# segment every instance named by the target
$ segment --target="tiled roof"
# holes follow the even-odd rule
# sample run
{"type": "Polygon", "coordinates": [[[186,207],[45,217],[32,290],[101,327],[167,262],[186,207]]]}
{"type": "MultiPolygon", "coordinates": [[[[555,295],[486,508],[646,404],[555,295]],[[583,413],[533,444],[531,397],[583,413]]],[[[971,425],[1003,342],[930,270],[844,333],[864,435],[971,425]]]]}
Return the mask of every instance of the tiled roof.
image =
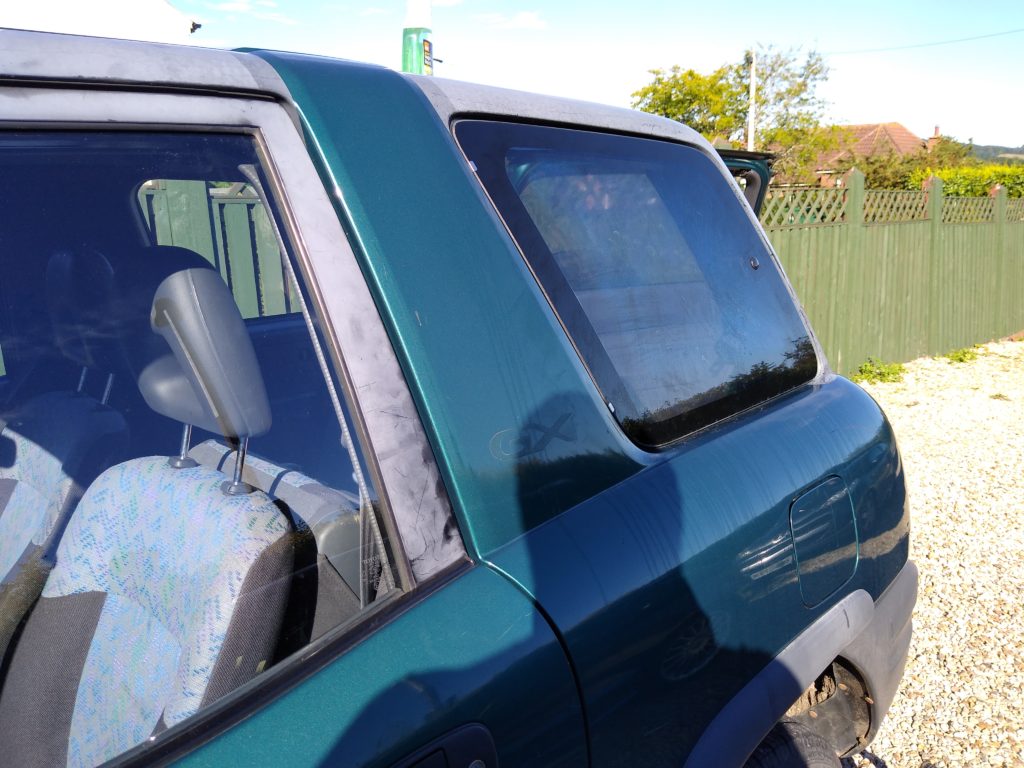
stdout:
{"type": "Polygon", "coordinates": [[[894,122],[888,123],[836,126],[847,133],[849,143],[847,148],[824,155],[819,162],[819,167],[824,168],[834,165],[837,161],[851,153],[859,157],[869,157],[893,152],[898,155],[914,154],[926,149],[926,141],[915,135],[901,124],[894,122]]]}

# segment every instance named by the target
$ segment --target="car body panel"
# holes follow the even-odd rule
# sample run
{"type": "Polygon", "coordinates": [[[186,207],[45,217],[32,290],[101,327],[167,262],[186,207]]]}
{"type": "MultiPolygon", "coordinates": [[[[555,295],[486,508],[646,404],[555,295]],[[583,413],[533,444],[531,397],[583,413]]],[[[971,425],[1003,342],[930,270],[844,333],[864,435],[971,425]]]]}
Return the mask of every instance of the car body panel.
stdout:
{"type": "MultiPolygon", "coordinates": [[[[451,487],[462,529],[475,555],[484,557],[536,599],[565,639],[584,696],[595,764],[675,762],[684,758],[705,726],[776,654],[845,595],[860,588],[877,599],[907,559],[908,518],[899,453],[883,414],[865,392],[822,368],[814,382],[691,437],[662,454],[641,453],[625,439],[594,392],[561,328],[546,317],[544,301],[492,210],[468,210],[485,199],[448,133],[449,122],[466,110],[474,87],[407,78],[431,98],[439,119],[422,112],[424,100],[397,75],[263,53],[289,86],[342,196],[353,239],[361,243],[365,269],[393,324],[390,328],[451,487]],[[832,476],[844,478],[857,516],[860,562],[844,586],[809,609],[802,601],[789,510],[796,497],[832,476]],[[697,641],[707,659],[664,661],[704,633],[697,641]],[[516,326],[531,343],[510,348],[497,317],[516,326]],[[388,125],[387,114],[403,114],[402,123],[369,135],[370,124],[388,125]],[[473,369],[473,391],[467,393],[462,372],[473,369]],[[429,192],[431,185],[444,190],[444,207],[429,192]],[[647,761],[641,759],[638,744],[655,746],[647,761]],[[416,152],[402,131],[416,133],[416,152]],[[455,222],[447,207],[463,212],[455,222]]],[[[508,111],[533,119],[547,107],[527,106],[503,91],[493,98],[508,111]]],[[[614,112],[605,120],[623,130],[630,118],[614,112]]],[[[570,103],[561,116],[588,110],[570,103]]]]}
{"type": "Polygon", "coordinates": [[[358,244],[363,266],[387,322],[445,478],[468,550],[479,555],[492,550],[536,524],[593,495],[597,490],[642,468],[592,387],[577,357],[510,238],[505,233],[449,135],[418,90],[396,73],[303,56],[261,53],[278,70],[291,91],[340,198],[352,242],[358,244]],[[581,471],[565,479],[557,494],[535,494],[534,488],[520,488],[520,480],[542,442],[567,460],[577,458],[581,471]],[[550,403],[571,403],[575,438],[564,439],[548,430],[565,410],[550,403]],[[604,471],[597,484],[587,471],[588,455],[604,456],[604,471]],[[519,499],[533,493],[535,502],[524,508],[519,499]]]}
{"type": "Polygon", "coordinates": [[[595,765],[679,764],[715,715],[794,638],[848,593],[860,589],[877,598],[906,561],[907,526],[902,483],[892,434],[869,396],[842,378],[783,397],[766,408],[699,435],[674,457],[625,481],[493,553],[490,561],[536,597],[562,632],[579,677],[588,715],[595,765]],[[789,524],[789,509],[796,492],[834,474],[857,477],[853,501],[863,512],[863,561],[851,583],[811,610],[803,605],[789,524]],[[645,762],[638,744],[652,747],[658,758],[645,762]]]}
{"type": "Polygon", "coordinates": [[[744,194],[755,215],[759,215],[768,191],[768,186],[772,173],[772,168],[775,157],[770,153],[719,148],[717,151],[735,178],[745,180],[744,194]]]}
{"type": "Polygon", "coordinates": [[[249,766],[285,760],[289,766],[389,766],[459,726],[478,722],[490,731],[503,765],[572,766],[587,763],[584,727],[575,684],[556,637],[530,600],[504,578],[484,566],[473,567],[406,610],[311,677],[305,679],[246,720],[176,763],[184,768],[249,766]]]}
{"type": "MultiPolygon", "coordinates": [[[[638,113],[487,88],[405,77],[378,67],[278,52],[229,53],[48,36],[0,35],[15,43],[0,76],[11,83],[46,82],[53,103],[58,82],[89,117],[45,119],[113,123],[98,96],[118,93],[144,111],[147,98],[163,92],[150,119],[130,124],[175,125],[176,109],[227,95],[240,105],[252,98],[289,116],[274,127],[306,142],[303,162],[278,169],[290,224],[314,296],[340,353],[354,397],[373,413],[362,436],[385,469],[376,478],[414,524],[416,498],[435,500],[435,514],[404,543],[448,539],[414,590],[397,598],[350,636],[347,627],[275,669],[217,709],[219,720],[199,718],[155,744],[172,744],[169,752],[136,751],[128,760],[177,759],[187,767],[287,761],[291,765],[391,765],[465,725],[481,724],[493,739],[501,762],[510,765],[680,765],[708,729],[776,659],[851,596],[878,601],[907,567],[909,522],[902,469],[894,437],[880,409],[861,388],[831,374],[818,348],[819,374],[807,385],[692,434],[663,452],[643,452],[623,435],[449,130],[455,116],[514,118],[687,142],[702,149],[728,175],[724,162],[689,128],[638,113]],[[843,479],[856,517],[857,557],[850,577],[804,604],[789,511],[799,496],[832,477],[843,479]],[[377,383],[372,345],[390,347],[380,334],[369,344],[346,304],[358,275],[361,294],[370,295],[396,354],[377,383]],[[403,421],[423,422],[412,459],[408,440],[380,436],[403,421]],[[297,191],[305,187],[330,196],[334,209],[297,191]],[[33,62],[29,54],[38,37],[48,63],[33,62]],[[379,398],[360,393],[371,385],[385,390],[379,398]],[[446,516],[449,497],[457,525],[446,516]]],[[[878,647],[905,659],[913,591],[904,579],[894,600],[873,619],[880,645],[862,633],[850,650],[851,660],[881,680],[883,713],[903,666],[879,656],[878,647]]],[[[212,130],[258,130],[256,111],[213,124],[212,130]]],[[[0,87],[0,99],[14,104],[24,93],[0,87]]],[[[359,305],[364,320],[375,313],[365,302],[359,305]]]]}

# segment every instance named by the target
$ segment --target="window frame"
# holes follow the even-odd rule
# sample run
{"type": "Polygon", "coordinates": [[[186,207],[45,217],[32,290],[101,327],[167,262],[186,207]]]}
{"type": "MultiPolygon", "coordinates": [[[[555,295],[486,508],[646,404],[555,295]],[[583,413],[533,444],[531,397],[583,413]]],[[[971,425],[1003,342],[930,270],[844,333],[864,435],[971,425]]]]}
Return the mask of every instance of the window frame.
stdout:
{"type": "MultiPolygon", "coordinates": [[[[368,478],[377,492],[400,592],[386,597],[275,666],[178,725],[114,758],[108,765],[148,765],[181,757],[277,698],[418,601],[422,600],[464,571],[470,565],[436,462],[396,355],[336,209],[313,162],[294,112],[273,99],[249,95],[241,97],[140,89],[3,84],[0,93],[6,109],[0,119],[0,130],[136,131],[246,134],[252,139],[279,220],[278,225],[309,301],[309,312],[316,317],[331,378],[345,402],[368,478]],[[431,539],[445,544],[411,562],[409,552],[422,552],[431,539]],[[395,386],[379,386],[382,379],[395,386]]],[[[340,190],[330,190],[340,200],[340,190]]]]}
{"type": "MultiPolygon", "coordinates": [[[[649,134],[590,125],[548,121],[520,113],[515,115],[470,112],[462,114],[455,112],[447,116],[449,131],[458,150],[471,168],[479,188],[512,241],[548,303],[550,309],[576,353],[592,385],[613,414],[617,429],[630,444],[649,455],[670,450],[724,421],[728,421],[769,404],[807,386],[816,384],[831,375],[817,337],[774,249],[751,210],[749,203],[719,156],[695,143],[653,132],[649,134]],[[457,134],[460,123],[492,124],[568,131],[614,138],[637,139],[685,147],[705,156],[721,173],[725,185],[732,191],[742,212],[751,222],[779,278],[808,341],[815,365],[814,373],[806,380],[764,399],[742,407],[695,427],[684,428],[658,440],[648,441],[631,434],[615,410],[614,403],[622,399],[626,389],[622,376],[615,368],[600,343],[590,321],[557,265],[529,255],[505,216],[505,212],[485,183],[480,171],[457,134]],[[552,289],[573,294],[572,302],[557,302],[552,289]]],[[[527,236],[543,237],[527,211],[527,236]]],[[[525,203],[517,197],[514,205],[525,208],[525,203]]]]}

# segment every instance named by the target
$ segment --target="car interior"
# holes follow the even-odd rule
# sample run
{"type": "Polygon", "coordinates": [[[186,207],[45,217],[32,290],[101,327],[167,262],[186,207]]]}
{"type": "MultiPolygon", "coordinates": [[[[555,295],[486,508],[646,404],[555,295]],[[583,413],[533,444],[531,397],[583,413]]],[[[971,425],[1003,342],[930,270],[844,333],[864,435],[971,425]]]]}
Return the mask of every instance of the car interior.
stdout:
{"type": "Polygon", "coordinates": [[[357,481],[357,447],[345,444],[329,393],[335,383],[318,358],[319,333],[310,334],[301,289],[268,226],[270,211],[242,170],[260,164],[250,136],[226,134],[36,131],[0,132],[0,599],[0,751],[17,765],[97,765],[178,724],[312,641],[347,623],[397,586],[374,492],[357,481]]]}

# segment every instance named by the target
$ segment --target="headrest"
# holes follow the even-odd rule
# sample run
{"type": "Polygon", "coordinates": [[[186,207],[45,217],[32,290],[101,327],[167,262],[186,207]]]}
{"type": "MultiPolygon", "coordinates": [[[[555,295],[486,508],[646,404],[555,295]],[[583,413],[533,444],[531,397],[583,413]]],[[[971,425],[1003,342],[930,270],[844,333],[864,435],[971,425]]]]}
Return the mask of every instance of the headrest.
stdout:
{"type": "Polygon", "coordinates": [[[47,263],[45,288],[47,305],[57,345],[63,355],[79,365],[110,372],[117,366],[119,360],[116,329],[111,319],[110,311],[114,295],[114,271],[107,257],[98,251],[87,246],[59,250],[52,255],[47,263]]]}
{"type": "Polygon", "coordinates": [[[179,271],[162,281],[153,299],[150,320],[153,331],[162,337],[171,351],[148,365],[139,376],[139,387],[148,405],[162,415],[231,438],[243,438],[262,434],[270,428],[271,414],[261,373],[247,330],[230,291],[216,271],[200,268],[179,271]]]}
{"type": "Polygon", "coordinates": [[[169,276],[180,271],[193,268],[213,269],[213,265],[197,252],[177,246],[151,246],[126,252],[115,262],[116,294],[112,314],[121,332],[125,354],[133,375],[137,378],[149,364],[167,353],[167,346],[159,336],[153,334],[150,327],[152,299],[161,283],[169,276]]]}

